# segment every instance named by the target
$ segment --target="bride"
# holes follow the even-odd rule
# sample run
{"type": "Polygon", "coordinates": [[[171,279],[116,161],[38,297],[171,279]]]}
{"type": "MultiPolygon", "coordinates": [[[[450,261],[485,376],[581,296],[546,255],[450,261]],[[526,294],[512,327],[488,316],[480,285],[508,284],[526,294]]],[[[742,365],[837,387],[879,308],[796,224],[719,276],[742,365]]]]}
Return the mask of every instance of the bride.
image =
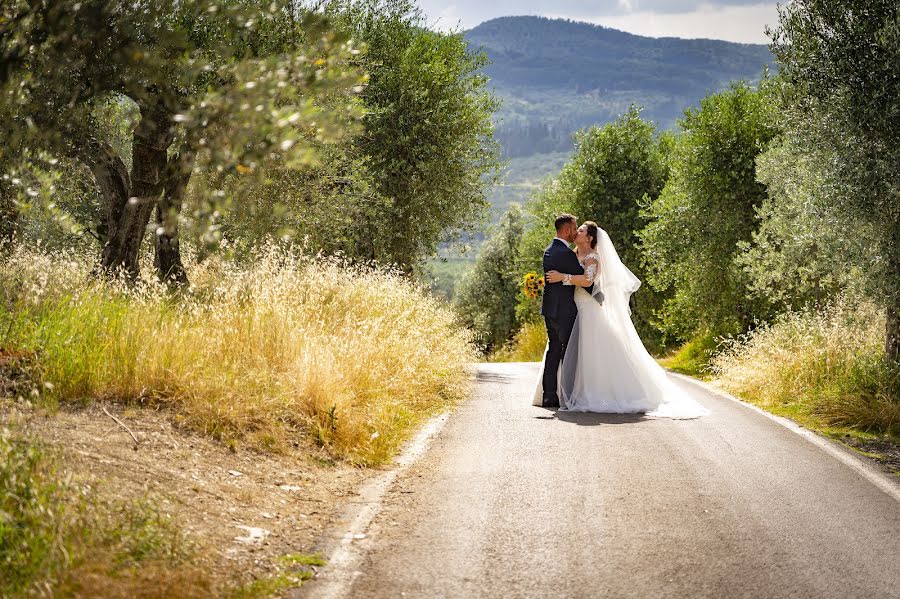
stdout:
{"type": "MultiPolygon", "coordinates": [[[[710,413],[673,383],[644,347],[631,321],[629,303],[630,297],[642,283],[621,261],[607,233],[593,222],[587,221],[579,227],[575,240],[577,256],[585,271],[584,275],[570,275],[567,280],[580,288],[574,293],[578,314],[560,371],[559,394],[562,410],[581,412],[622,413],[645,413],[650,416],[687,419],[705,416],[710,413]],[[583,289],[594,285],[591,293],[583,289]]],[[[546,274],[548,284],[563,281],[567,274],[551,271],[546,274]]]]}

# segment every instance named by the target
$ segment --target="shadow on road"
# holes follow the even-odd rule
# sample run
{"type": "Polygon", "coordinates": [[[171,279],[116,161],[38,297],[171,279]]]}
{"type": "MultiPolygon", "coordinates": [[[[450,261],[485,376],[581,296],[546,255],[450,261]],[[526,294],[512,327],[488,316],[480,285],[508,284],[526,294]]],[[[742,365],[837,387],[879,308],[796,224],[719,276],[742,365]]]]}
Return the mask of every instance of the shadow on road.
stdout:
{"type": "Polygon", "coordinates": [[[600,413],[585,413],[579,412],[557,411],[555,414],[556,419],[561,421],[575,424],[581,426],[593,426],[604,425],[627,424],[637,423],[648,420],[644,414],[622,414],[600,413]]]}
{"type": "Polygon", "coordinates": [[[514,377],[507,375],[498,373],[481,371],[476,371],[476,381],[480,383],[509,383],[514,380],[514,377]]]}

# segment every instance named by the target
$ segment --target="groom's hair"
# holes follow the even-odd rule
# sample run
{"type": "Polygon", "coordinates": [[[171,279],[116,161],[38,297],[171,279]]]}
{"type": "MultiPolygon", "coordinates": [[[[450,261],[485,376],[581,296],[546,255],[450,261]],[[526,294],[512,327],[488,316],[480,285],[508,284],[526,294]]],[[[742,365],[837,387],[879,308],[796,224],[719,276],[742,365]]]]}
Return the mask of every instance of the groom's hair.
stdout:
{"type": "Polygon", "coordinates": [[[556,218],[555,223],[555,228],[558,233],[567,223],[576,221],[576,216],[569,214],[561,214],[556,218]]]}

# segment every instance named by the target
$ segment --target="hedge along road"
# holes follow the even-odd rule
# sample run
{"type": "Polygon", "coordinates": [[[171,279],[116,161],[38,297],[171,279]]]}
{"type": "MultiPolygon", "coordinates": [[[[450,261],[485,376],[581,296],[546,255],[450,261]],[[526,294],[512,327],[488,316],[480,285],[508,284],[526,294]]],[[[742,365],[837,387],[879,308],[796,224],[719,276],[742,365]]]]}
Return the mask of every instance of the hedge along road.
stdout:
{"type": "MultiPolygon", "coordinates": [[[[453,414],[425,455],[397,476],[372,522],[353,544],[360,556],[336,594],[351,597],[900,597],[900,492],[895,481],[868,472],[865,465],[816,439],[812,442],[761,413],[679,379],[714,414],[700,420],[678,421],[623,415],[557,413],[529,405],[538,370],[537,364],[484,364],[478,366],[474,398],[453,414]]],[[[325,580],[308,583],[301,594],[314,597],[325,580]]]]}

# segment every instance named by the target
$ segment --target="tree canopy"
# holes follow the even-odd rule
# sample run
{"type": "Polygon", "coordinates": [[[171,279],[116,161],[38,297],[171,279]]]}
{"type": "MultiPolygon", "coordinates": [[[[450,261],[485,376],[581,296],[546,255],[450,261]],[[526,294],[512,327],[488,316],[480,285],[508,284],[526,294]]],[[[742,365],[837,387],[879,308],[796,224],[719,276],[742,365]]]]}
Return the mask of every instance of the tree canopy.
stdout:
{"type": "MultiPolygon", "coordinates": [[[[78,162],[89,170],[98,189],[103,218],[92,231],[102,242],[101,270],[137,276],[141,243],[151,214],[156,211],[156,257],[161,277],[180,281],[184,276],[178,248],[177,219],[187,182],[195,169],[219,175],[232,173],[250,178],[259,175],[261,164],[274,158],[288,164],[308,163],[314,142],[338,138],[356,110],[351,91],[362,83],[361,75],[346,65],[354,50],[348,36],[335,32],[321,15],[296,9],[292,2],[212,2],[207,0],[132,2],[93,0],[77,2],[14,2],[5,4],[0,25],[0,70],[5,142],[2,162],[14,171],[10,183],[24,205],[45,193],[52,198],[55,189],[42,186],[33,166],[51,170],[61,158],[78,162]],[[107,119],[110,106],[134,106],[128,111],[130,135],[124,148],[113,146],[107,119]]],[[[213,226],[222,189],[206,186],[200,217],[213,226]]]]}
{"type": "Polygon", "coordinates": [[[728,91],[704,97],[698,109],[688,109],[682,121],[670,162],[671,174],[659,198],[646,204],[648,224],[640,234],[650,283],[659,290],[674,288],[674,296],[667,300],[663,315],[666,328],[674,333],[687,336],[705,331],[718,335],[736,335],[748,329],[756,318],[765,317],[766,307],[754,303],[747,274],[736,262],[740,243],[749,241],[757,223],[757,212],[767,196],[766,187],[756,178],[756,158],[777,133],[769,92],[765,88],[756,90],[743,83],[735,83],[728,91]]]}
{"type": "Polygon", "coordinates": [[[900,12],[893,0],[797,0],[781,8],[780,27],[773,32],[773,49],[786,81],[782,96],[787,136],[821,167],[823,199],[847,218],[864,223],[873,235],[879,268],[868,271],[870,284],[887,314],[886,353],[891,362],[900,362],[900,178],[897,173],[900,162],[900,37],[900,12]]]}

